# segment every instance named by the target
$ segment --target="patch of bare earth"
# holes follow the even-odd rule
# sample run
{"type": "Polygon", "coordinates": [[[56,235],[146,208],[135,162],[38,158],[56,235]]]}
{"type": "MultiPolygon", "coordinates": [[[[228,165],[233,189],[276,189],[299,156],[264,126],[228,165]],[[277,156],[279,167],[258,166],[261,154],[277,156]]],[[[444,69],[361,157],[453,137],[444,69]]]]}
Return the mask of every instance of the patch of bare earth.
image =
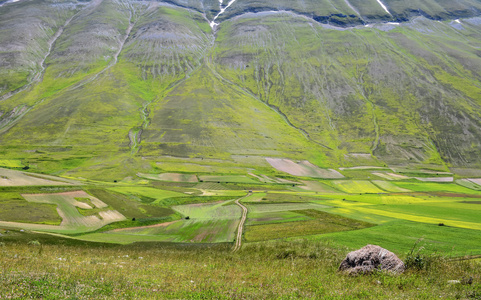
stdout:
{"type": "Polygon", "coordinates": [[[467,180],[471,181],[473,183],[477,184],[481,186],[481,178],[471,178],[467,180]]]}
{"type": "Polygon", "coordinates": [[[61,224],[56,228],[68,228],[72,229],[81,227],[92,229],[99,228],[113,222],[125,220],[125,217],[117,211],[111,210],[100,211],[97,215],[83,216],[76,209],[72,209],[67,206],[77,207],[86,210],[94,208],[87,203],[76,200],[79,198],[88,198],[96,208],[102,208],[109,207],[105,203],[83,191],[70,191],[70,192],[38,194],[21,194],[25,199],[30,202],[47,203],[58,204],[57,211],[62,220],[61,224]]]}
{"type": "Polygon", "coordinates": [[[454,181],[454,177],[434,177],[430,178],[418,177],[413,177],[416,179],[420,181],[427,182],[452,182],[454,181]]]}
{"type": "Polygon", "coordinates": [[[314,165],[308,161],[301,161],[298,163],[288,159],[272,158],[266,158],[266,160],[271,166],[280,171],[288,173],[295,176],[299,176],[319,178],[325,178],[329,179],[338,178],[343,178],[344,176],[337,171],[332,169],[322,169],[314,165]]]}
{"type": "Polygon", "coordinates": [[[159,180],[165,181],[182,182],[198,182],[197,176],[195,175],[190,175],[175,173],[162,173],[164,174],[159,174],[159,180]]]}
{"type": "Polygon", "coordinates": [[[36,176],[31,176],[24,172],[19,171],[0,168],[0,186],[42,186],[47,185],[45,186],[60,185],[68,185],[68,183],[60,181],[56,181],[40,178],[36,176]]]}
{"type": "Polygon", "coordinates": [[[394,178],[399,179],[409,179],[410,177],[403,175],[392,173],[385,173],[388,175],[394,178]]]}

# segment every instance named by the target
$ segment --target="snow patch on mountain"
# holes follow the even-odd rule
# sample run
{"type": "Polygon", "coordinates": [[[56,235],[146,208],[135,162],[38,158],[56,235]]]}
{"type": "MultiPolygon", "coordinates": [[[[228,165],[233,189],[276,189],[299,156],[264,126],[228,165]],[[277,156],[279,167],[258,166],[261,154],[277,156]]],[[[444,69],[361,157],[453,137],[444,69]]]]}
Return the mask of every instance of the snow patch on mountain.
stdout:
{"type": "Polygon", "coordinates": [[[20,1],[21,0],[9,0],[3,3],[0,3],[0,7],[4,5],[5,4],[12,3],[20,1]]]}
{"type": "Polygon", "coordinates": [[[223,5],[223,0],[219,0],[220,6],[220,11],[214,18],[210,23],[210,27],[213,29],[216,26],[220,24],[218,23],[215,22],[217,18],[227,10],[236,0],[230,0],[226,6],[224,8],[223,5]]]}
{"type": "Polygon", "coordinates": [[[387,13],[390,15],[392,15],[387,8],[381,1],[382,0],[377,0],[377,1],[386,12],[387,13]]]}

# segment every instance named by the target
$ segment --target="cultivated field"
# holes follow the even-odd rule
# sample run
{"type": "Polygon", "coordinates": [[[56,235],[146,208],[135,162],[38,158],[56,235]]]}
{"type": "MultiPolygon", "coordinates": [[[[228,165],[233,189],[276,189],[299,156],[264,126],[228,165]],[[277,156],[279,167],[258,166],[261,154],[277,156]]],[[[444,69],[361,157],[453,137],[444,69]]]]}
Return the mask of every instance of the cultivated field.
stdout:
{"type": "Polygon", "coordinates": [[[336,181],[332,181],[333,187],[347,193],[384,193],[385,191],[381,189],[380,189],[375,185],[369,181],[361,180],[334,180],[336,181]]]}
{"type": "Polygon", "coordinates": [[[266,158],[267,161],[271,166],[280,171],[288,173],[295,176],[299,176],[319,178],[340,178],[345,177],[337,171],[332,169],[322,169],[314,165],[308,161],[302,161],[296,164],[294,161],[286,159],[270,158],[266,158]]]}
{"type": "MultiPolygon", "coordinates": [[[[110,223],[121,221],[126,218],[116,210],[109,209],[107,205],[98,199],[89,195],[83,191],[75,191],[69,192],[50,194],[23,194],[22,196],[29,202],[53,204],[57,206],[57,211],[62,220],[61,224],[57,228],[50,226],[44,228],[42,225],[28,225],[39,230],[48,231],[52,229],[57,232],[64,231],[88,231],[100,228],[110,223]],[[95,214],[91,215],[85,215],[81,214],[80,210],[95,210],[95,214]]],[[[22,227],[22,224],[17,224],[16,227],[22,227]]]]}
{"type": "Polygon", "coordinates": [[[76,183],[65,179],[46,175],[34,174],[13,170],[8,169],[0,168],[0,186],[44,186],[67,185],[75,184],[76,183]]]}
{"type": "MultiPolygon", "coordinates": [[[[470,255],[481,254],[481,248],[471,241],[450,240],[455,233],[465,237],[470,233],[476,236],[481,232],[481,221],[478,216],[481,211],[481,196],[476,179],[457,179],[453,182],[426,182],[415,179],[413,174],[425,174],[419,178],[443,178],[447,176],[441,172],[434,177],[429,172],[414,170],[410,173],[403,169],[403,173],[381,173],[383,169],[367,167],[341,169],[349,176],[358,176],[363,179],[344,178],[307,180],[287,174],[282,175],[275,169],[237,174],[173,173],[141,173],[139,177],[119,182],[86,185],[80,189],[66,181],[59,187],[45,186],[35,187],[35,180],[48,180],[26,175],[19,171],[5,171],[34,180],[24,182],[24,186],[2,187],[1,196],[0,224],[4,227],[76,235],[72,237],[78,240],[124,244],[139,242],[151,242],[200,244],[233,242],[241,216],[241,209],[233,201],[252,193],[241,200],[248,210],[243,236],[243,246],[253,242],[301,237],[316,240],[327,240],[334,239],[336,244],[357,248],[368,242],[393,247],[393,240],[399,240],[394,249],[408,251],[415,240],[422,238],[428,242],[423,247],[428,251],[447,251],[450,244],[456,255],[470,255]],[[369,179],[373,170],[397,180],[369,179]],[[419,228],[408,233],[402,230],[391,230],[397,226],[401,228],[419,228]]],[[[307,167],[303,162],[295,166],[307,167]]]]}
{"type": "Polygon", "coordinates": [[[227,242],[233,241],[236,228],[240,218],[241,212],[239,207],[234,205],[232,201],[219,201],[221,202],[192,204],[188,205],[173,206],[172,208],[182,215],[182,219],[159,224],[112,230],[100,235],[88,235],[86,239],[102,241],[102,239],[110,241],[118,241],[122,243],[127,237],[127,242],[152,240],[150,241],[187,242],[202,242],[206,243],[227,242]]]}
{"type": "Polygon", "coordinates": [[[239,175],[241,176],[213,176],[203,175],[205,176],[201,176],[198,178],[202,181],[209,182],[217,182],[238,183],[260,183],[260,181],[256,180],[256,179],[245,176],[239,175]]]}
{"type": "Polygon", "coordinates": [[[196,175],[190,174],[171,173],[153,174],[147,174],[139,173],[138,176],[144,178],[154,180],[164,181],[181,182],[198,182],[198,179],[196,175]]]}

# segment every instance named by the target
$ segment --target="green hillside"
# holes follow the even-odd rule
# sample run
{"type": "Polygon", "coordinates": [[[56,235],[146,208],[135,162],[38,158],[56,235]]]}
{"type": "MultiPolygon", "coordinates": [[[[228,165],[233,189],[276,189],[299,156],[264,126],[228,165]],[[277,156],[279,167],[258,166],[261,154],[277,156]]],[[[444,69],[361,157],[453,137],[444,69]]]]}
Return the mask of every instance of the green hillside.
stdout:
{"type": "Polygon", "coordinates": [[[105,1],[66,2],[33,1],[4,4],[0,10],[3,65],[1,72],[0,135],[3,155],[44,172],[77,176],[102,177],[116,168],[122,177],[151,172],[152,164],[173,157],[217,159],[243,167],[266,167],[263,157],[276,157],[310,161],[319,166],[336,168],[363,165],[379,166],[404,164],[414,168],[426,166],[444,170],[448,167],[480,166],[481,136],[479,30],[481,25],[477,18],[453,19],[474,16],[479,4],[474,1],[381,2],[389,13],[375,0],[362,5],[356,1],[234,1],[228,8],[217,1],[149,2],[105,1]],[[216,18],[216,27],[208,26],[221,9],[226,10],[216,18]],[[339,22],[321,16],[344,19],[339,22]],[[399,23],[381,23],[387,21],[407,21],[399,23]],[[21,17],[30,22],[20,24],[21,17]]]}

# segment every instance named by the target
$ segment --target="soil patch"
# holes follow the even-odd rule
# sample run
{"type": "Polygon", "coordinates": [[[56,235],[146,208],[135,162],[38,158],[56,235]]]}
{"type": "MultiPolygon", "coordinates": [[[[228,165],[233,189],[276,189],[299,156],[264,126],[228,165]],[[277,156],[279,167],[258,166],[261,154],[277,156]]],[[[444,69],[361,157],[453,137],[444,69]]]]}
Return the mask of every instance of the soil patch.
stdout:
{"type": "Polygon", "coordinates": [[[416,179],[420,181],[427,182],[452,182],[454,181],[454,177],[435,177],[429,178],[417,177],[413,177],[416,179]]]}
{"type": "Polygon", "coordinates": [[[337,171],[332,169],[322,169],[314,165],[308,161],[302,161],[297,163],[293,161],[288,159],[272,158],[266,158],[266,160],[271,166],[280,171],[296,176],[301,176],[319,178],[325,178],[329,179],[336,178],[343,178],[344,176],[337,171]]]}
{"type": "Polygon", "coordinates": [[[467,180],[469,180],[470,181],[481,186],[481,178],[475,178],[477,179],[471,178],[467,180]]]}
{"type": "Polygon", "coordinates": [[[27,173],[19,171],[0,168],[0,186],[38,186],[69,185],[68,183],[61,181],[57,181],[45,179],[38,176],[32,176],[27,173]]]}

